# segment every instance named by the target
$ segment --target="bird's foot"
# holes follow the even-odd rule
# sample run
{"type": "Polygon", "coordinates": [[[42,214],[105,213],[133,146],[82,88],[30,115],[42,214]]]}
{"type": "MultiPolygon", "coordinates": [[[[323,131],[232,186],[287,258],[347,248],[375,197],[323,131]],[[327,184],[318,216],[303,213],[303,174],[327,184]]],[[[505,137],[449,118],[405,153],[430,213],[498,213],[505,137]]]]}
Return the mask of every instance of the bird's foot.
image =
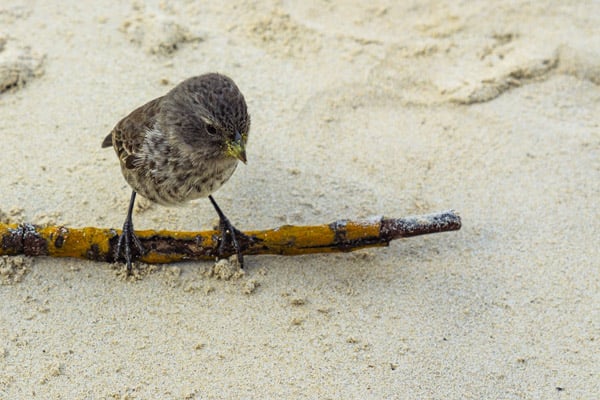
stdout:
{"type": "Polygon", "coordinates": [[[233,226],[229,219],[223,215],[220,217],[219,228],[220,232],[218,254],[219,258],[223,258],[223,255],[227,254],[229,250],[233,250],[237,256],[238,263],[243,270],[244,266],[244,263],[242,251],[240,244],[242,242],[246,242],[251,241],[251,238],[233,226]]]}
{"type": "Polygon", "coordinates": [[[118,240],[117,246],[115,250],[115,260],[121,259],[125,261],[127,266],[127,275],[130,275],[132,271],[132,261],[136,258],[145,254],[145,250],[139,239],[135,234],[132,221],[129,219],[124,223],[122,232],[118,240]],[[131,251],[134,249],[135,253],[131,251]],[[134,248],[132,249],[132,243],[134,248]]]}

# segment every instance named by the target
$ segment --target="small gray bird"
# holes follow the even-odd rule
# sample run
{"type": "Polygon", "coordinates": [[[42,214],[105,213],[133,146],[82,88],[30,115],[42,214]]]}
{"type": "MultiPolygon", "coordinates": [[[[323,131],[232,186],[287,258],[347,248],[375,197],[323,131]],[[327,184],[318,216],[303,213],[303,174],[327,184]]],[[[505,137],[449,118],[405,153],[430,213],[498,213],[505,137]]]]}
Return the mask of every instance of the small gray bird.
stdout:
{"type": "Polygon", "coordinates": [[[133,255],[131,245],[135,245],[138,255],[146,253],[133,229],[132,214],[136,193],[162,205],[174,205],[202,197],[208,197],[219,216],[221,233],[220,254],[228,243],[235,249],[239,263],[243,268],[243,258],[237,238],[244,235],[231,224],[211,195],[228,180],[236,168],[238,160],[246,163],[245,148],[249,133],[250,121],[245,100],[237,85],[228,77],[214,72],[186,79],[163,96],[155,99],[136,109],[118,123],[102,143],[102,147],[113,147],[119,159],[123,176],[133,189],[127,215],[115,253],[115,259],[124,258],[131,273],[133,255]]]}

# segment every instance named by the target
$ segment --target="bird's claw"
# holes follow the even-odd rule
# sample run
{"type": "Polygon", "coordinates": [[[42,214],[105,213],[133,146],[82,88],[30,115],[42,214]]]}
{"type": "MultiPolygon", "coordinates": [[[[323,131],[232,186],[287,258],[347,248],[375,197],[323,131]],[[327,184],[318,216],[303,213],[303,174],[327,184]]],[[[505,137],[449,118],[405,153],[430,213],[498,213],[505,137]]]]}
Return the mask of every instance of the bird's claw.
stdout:
{"type": "Polygon", "coordinates": [[[124,224],[122,232],[119,237],[115,251],[115,260],[123,259],[126,263],[127,267],[127,274],[130,275],[132,270],[132,262],[134,258],[145,254],[145,250],[139,239],[135,234],[132,222],[128,220],[124,224]],[[132,250],[131,246],[132,242],[136,250],[136,254],[132,254],[132,250]]]}
{"type": "Polygon", "coordinates": [[[247,240],[248,236],[234,227],[228,219],[225,217],[220,219],[219,226],[220,234],[219,241],[218,254],[219,258],[223,258],[223,255],[227,253],[228,248],[232,248],[235,252],[240,268],[244,269],[244,261],[242,251],[240,244],[240,240],[247,240]]]}

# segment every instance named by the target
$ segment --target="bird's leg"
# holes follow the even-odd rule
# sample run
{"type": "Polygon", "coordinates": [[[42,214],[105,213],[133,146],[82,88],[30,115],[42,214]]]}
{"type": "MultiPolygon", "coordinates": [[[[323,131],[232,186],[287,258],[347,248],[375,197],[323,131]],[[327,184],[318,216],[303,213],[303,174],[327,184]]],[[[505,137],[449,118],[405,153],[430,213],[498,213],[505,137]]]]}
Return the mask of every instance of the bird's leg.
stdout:
{"type": "Polygon", "coordinates": [[[223,213],[211,195],[208,196],[219,217],[219,227],[221,234],[219,249],[218,251],[220,257],[224,253],[227,245],[231,244],[237,255],[237,259],[242,269],[244,267],[243,256],[240,245],[238,241],[239,238],[247,237],[246,235],[234,227],[227,217],[223,213]]]}
{"type": "Polygon", "coordinates": [[[132,257],[131,244],[133,243],[139,255],[143,255],[145,251],[141,243],[135,234],[132,219],[132,214],[136,196],[136,192],[132,191],[130,202],[126,219],[124,223],[122,232],[118,240],[117,246],[115,250],[115,259],[119,259],[123,255],[127,265],[127,275],[131,274],[132,268],[132,257]],[[123,249],[124,254],[121,254],[123,249]]]}

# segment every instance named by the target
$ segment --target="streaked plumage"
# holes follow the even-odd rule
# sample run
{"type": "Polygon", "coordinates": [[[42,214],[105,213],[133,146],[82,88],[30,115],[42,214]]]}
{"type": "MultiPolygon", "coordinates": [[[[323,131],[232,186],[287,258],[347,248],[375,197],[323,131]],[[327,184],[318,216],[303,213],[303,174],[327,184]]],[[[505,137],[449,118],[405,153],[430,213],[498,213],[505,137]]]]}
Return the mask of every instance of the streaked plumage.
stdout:
{"type": "MultiPolygon", "coordinates": [[[[133,190],[131,206],[135,200],[135,192],[150,200],[165,205],[175,205],[197,198],[209,196],[226,182],[234,172],[239,160],[246,162],[245,147],[250,127],[250,119],[244,97],[231,79],[221,74],[210,73],[185,80],[165,95],[155,99],[136,109],[118,123],[102,143],[102,147],[113,147],[119,159],[122,173],[133,190]]],[[[127,268],[131,270],[131,256],[127,256],[129,242],[138,240],[133,233],[133,226],[129,212],[124,228],[125,239],[127,268]]],[[[236,229],[224,217],[211,197],[211,199],[221,218],[221,222],[226,224],[228,232],[236,229]]],[[[121,239],[117,251],[121,251],[121,239]]],[[[241,255],[238,248],[238,259],[241,255]]]]}

